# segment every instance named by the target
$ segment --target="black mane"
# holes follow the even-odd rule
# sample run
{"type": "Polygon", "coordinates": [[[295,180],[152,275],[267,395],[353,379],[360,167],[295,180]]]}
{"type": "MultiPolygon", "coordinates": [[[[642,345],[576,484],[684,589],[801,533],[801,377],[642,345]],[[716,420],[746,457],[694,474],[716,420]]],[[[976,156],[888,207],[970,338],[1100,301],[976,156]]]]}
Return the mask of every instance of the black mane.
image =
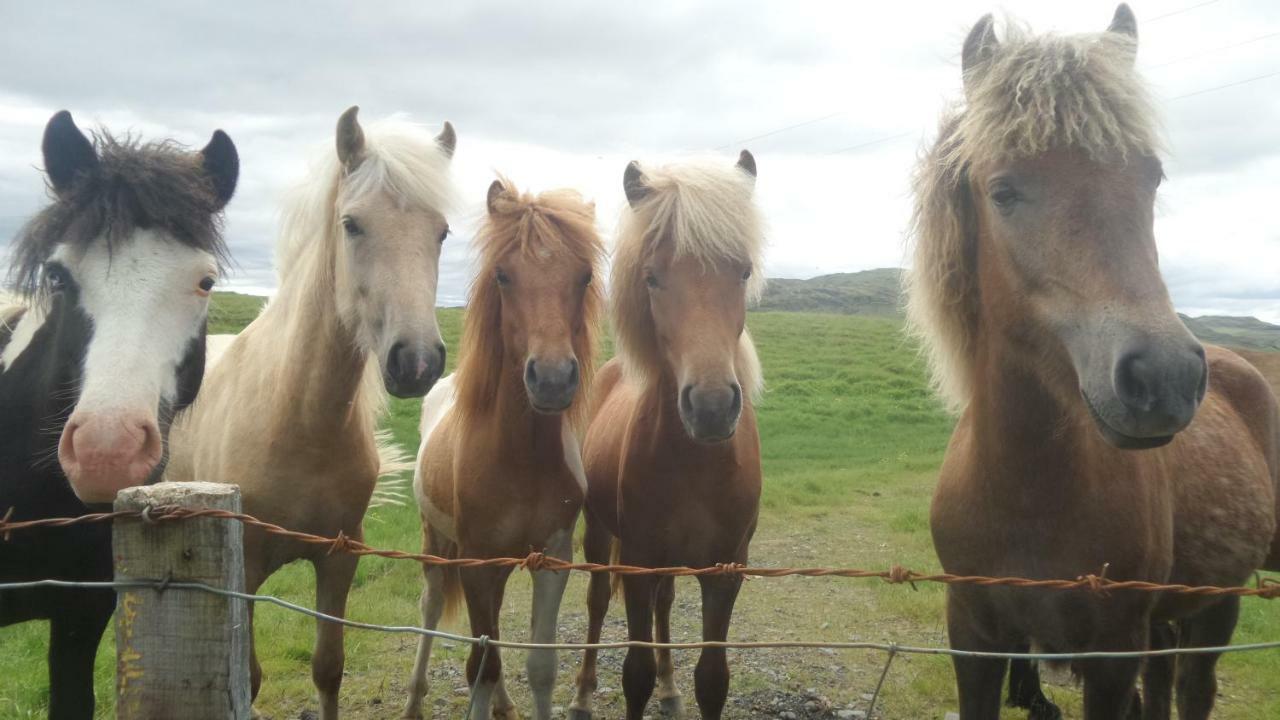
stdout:
{"type": "Polygon", "coordinates": [[[212,253],[222,266],[227,261],[227,250],[221,234],[221,205],[212,179],[202,168],[200,155],[171,140],[143,143],[130,136],[118,139],[102,129],[93,135],[99,161],[91,171],[81,174],[65,192],[56,192],[50,184],[48,193],[54,201],[32,218],[19,232],[12,244],[10,277],[17,289],[29,298],[37,292],[42,264],[59,244],[72,243],[82,247],[101,237],[109,247],[140,229],[155,229],[183,244],[212,253]]]}

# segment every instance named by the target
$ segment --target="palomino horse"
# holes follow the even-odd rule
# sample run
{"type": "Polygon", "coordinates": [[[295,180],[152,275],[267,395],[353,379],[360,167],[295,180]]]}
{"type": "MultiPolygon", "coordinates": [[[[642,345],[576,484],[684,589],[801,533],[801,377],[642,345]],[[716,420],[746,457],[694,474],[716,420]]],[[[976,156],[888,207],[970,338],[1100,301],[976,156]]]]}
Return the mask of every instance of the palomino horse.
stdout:
{"type": "MultiPolygon", "coordinates": [[[[508,182],[494,181],[488,192],[488,217],[477,238],[481,260],[464,326],[459,369],[435,387],[423,402],[420,447],[414,485],[422,516],[425,552],[451,557],[502,557],[524,555],[533,547],[559,559],[572,560],[572,535],[586,492],[578,439],[587,413],[577,390],[593,378],[596,324],[602,302],[599,284],[592,282],[604,251],[594,225],[594,208],[572,191],[553,191],[536,196],[520,195],[508,182]]],[[[510,568],[445,569],[424,567],[426,585],[421,597],[423,626],[434,630],[448,605],[455,605],[459,589],[465,594],[472,634],[498,638],[500,608],[510,568]]],[[[498,649],[492,647],[483,669],[481,650],[473,647],[466,676],[475,689],[472,720],[518,717],[504,686],[498,649]]],[[[532,642],[555,643],[558,611],[567,580],[567,572],[533,571],[532,642]]],[[[534,698],[534,718],[549,719],[556,668],[556,652],[539,650],[528,653],[527,674],[534,698]]],[[[421,637],[404,717],[420,718],[432,641],[421,637]]]]}
{"type": "MultiPolygon", "coordinates": [[[[280,291],[207,372],[205,392],[174,428],[170,481],[201,480],[239,484],[245,512],[289,528],[322,535],[362,538],[362,520],[387,453],[375,438],[376,419],[385,400],[382,387],[402,398],[426,393],[443,370],[445,350],[435,320],[435,292],[440,248],[449,229],[444,214],[455,194],[448,172],[456,137],[450,124],[437,139],[408,123],[394,120],[373,124],[365,135],[352,107],[338,121],[336,154],[330,150],[286,209],[277,253],[280,291]]],[[[358,558],[270,536],[248,527],[245,531],[246,588],[252,592],[283,564],[302,558],[313,562],[318,610],[342,617],[358,558]]],[[[312,666],[324,720],[336,719],[344,662],[342,626],[319,622],[312,666]]],[[[252,670],[254,696],[261,684],[261,671],[255,655],[252,670]]]]}
{"type": "MultiPolygon", "coordinates": [[[[53,202],[28,223],[12,244],[13,273],[31,306],[0,313],[0,516],[11,511],[13,520],[83,515],[90,507],[111,504],[118,489],[157,481],[164,469],[166,440],[172,415],[192,402],[201,384],[208,299],[225,253],[219,216],[237,184],[238,156],[230,139],[218,130],[201,153],[188,152],[170,141],[143,144],[98,133],[96,147],[63,111],[53,116],[44,131],[43,155],[53,202]]],[[[99,641],[116,603],[111,590],[36,589],[0,592],[0,626],[36,619],[50,619],[49,717],[85,719],[94,717],[93,664],[99,641]]],[[[0,582],[46,579],[109,581],[113,577],[110,525],[94,524],[19,533],[0,543],[0,582]]]]}
{"type": "MultiPolygon", "coordinates": [[[[623,174],[628,207],[621,222],[612,274],[612,311],[620,356],[603,367],[593,389],[592,412],[583,455],[588,487],[584,549],[589,562],[608,563],[615,542],[621,563],[650,567],[676,565],[701,566],[747,562],[748,546],[756,525],[761,487],[760,447],[752,401],[761,388],[761,369],[745,325],[746,303],[761,291],[762,222],[752,198],[756,169],[752,156],[744,150],[736,166],[701,163],[643,170],[633,161],[623,174]]],[[[639,720],[656,684],[662,707],[678,714],[681,703],[674,684],[670,652],[631,648],[625,657],[623,682],[629,718],[639,720]]],[[[656,620],[658,642],[667,642],[674,585],[672,577],[623,576],[629,639],[651,641],[656,620]]],[[[725,640],[741,578],[736,575],[701,576],[704,640],[725,640]]],[[[729,674],[724,649],[704,649],[695,670],[696,699],[704,718],[719,718],[727,697],[729,674]]],[[[589,583],[589,642],[598,642],[610,598],[610,578],[594,573],[589,583]]],[[[597,682],[595,650],[585,653],[570,717],[589,718],[597,682]]]]}
{"type": "MultiPolygon", "coordinates": [[[[937,141],[922,160],[916,180],[915,259],[908,283],[910,321],[923,341],[942,395],[962,413],[948,449],[932,506],[932,532],[939,557],[947,573],[1067,579],[1104,570],[1109,579],[1212,585],[1241,584],[1258,566],[1280,567],[1275,521],[1280,442],[1275,396],[1255,369],[1227,350],[1199,345],[1177,318],[1158,270],[1152,210],[1162,174],[1154,115],[1134,65],[1137,31],[1131,10],[1121,4],[1107,32],[1069,37],[1031,37],[1012,27],[1005,41],[996,41],[990,15],[978,22],[963,45],[965,107],[944,118],[937,141]]],[[[1146,650],[1154,627],[1177,622],[1182,646],[1225,646],[1235,628],[1239,599],[949,586],[946,611],[952,648],[1010,652],[1024,643],[1057,652],[1146,650]]],[[[1086,718],[1123,718],[1136,707],[1137,659],[1079,660],[1086,718]]],[[[987,659],[955,658],[962,719],[997,718],[1005,662],[987,659]]],[[[1185,655],[1176,662],[1179,717],[1206,718],[1214,701],[1216,655],[1185,655]]],[[[1144,685],[1144,717],[1169,717],[1171,662],[1150,660],[1144,685]]]]}

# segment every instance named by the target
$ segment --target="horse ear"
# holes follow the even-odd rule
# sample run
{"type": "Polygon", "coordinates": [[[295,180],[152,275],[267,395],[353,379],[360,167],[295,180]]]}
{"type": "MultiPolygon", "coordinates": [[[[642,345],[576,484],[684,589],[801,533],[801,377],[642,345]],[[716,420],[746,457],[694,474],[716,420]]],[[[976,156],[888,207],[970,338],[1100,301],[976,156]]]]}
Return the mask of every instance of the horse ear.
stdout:
{"type": "Polygon", "coordinates": [[[211,140],[200,152],[203,169],[211,179],[217,200],[216,209],[221,210],[229,201],[234,193],[237,184],[239,169],[238,153],[230,137],[223,131],[219,129],[214,131],[211,140]]]}
{"type": "Polygon", "coordinates": [[[1138,34],[1136,18],[1131,8],[1126,3],[1121,3],[1117,8],[1110,24],[1107,28],[1108,32],[1120,34],[1132,40],[1130,58],[1131,62],[1136,62],[1138,34]]]}
{"type": "Polygon", "coordinates": [[[455,130],[450,122],[445,121],[441,133],[436,137],[436,141],[447,157],[452,158],[455,152],[457,139],[455,130]]]}
{"type": "Polygon", "coordinates": [[[994,19],[990,13],[982,17],[971,30],[964,43],[962,53],[962,73],[966,92],[970,91],[975,85],[980,74],[994,54],[999,44],[994,31],[994,19]]]}
{"type": "Polygon", "coordinates": [[[1116,9],[1115,13],[1107,30],[1114,33],[1124,34],[1136,40],[1138,36],[1136,17],[1127,3],[1121,3],[1116,9]]]}
{"type": "Polygon", "coordinates": [[[757,175],[757,168],[755,160],[752,154],[744,148],[740,153],[736,166],[751,177],[753,185],[757,175]]]}
{"type": "Polygon", "coordinates": [[[70,113],[64,110],[55,114],[47,124],[42,141],[42,150],[46,172],[55,192],[60,195],[69,191],[78,175],[90,172],[97,166],[98,160],[94,146],[75,124],[70,113]]]}
{"type": "Polygon", "coordinates": [[[647,185],[644,175],[636,161],[631,161],[627,166],[624,172],[623,181],[624,192],[631,207],[634,208],[649,195],[652,190],[647,185]]]}
{"type": "Polygon", "coordinates": [[[500,196],[506,192],[506,188],[501,180],[494,180],[488,189],[486,202],[488,211],[490,215],[497,215],[496,203],[500,196]]]}
{"type": "Polygon", "coordinates": [[[363,131],[357,119],[359,106],[352,106],[341,115],[338,121],[336,135],[336,146],[339,159],[348,172],[354,170],[363,159],[365,148],[365,139],[363,131]]]}

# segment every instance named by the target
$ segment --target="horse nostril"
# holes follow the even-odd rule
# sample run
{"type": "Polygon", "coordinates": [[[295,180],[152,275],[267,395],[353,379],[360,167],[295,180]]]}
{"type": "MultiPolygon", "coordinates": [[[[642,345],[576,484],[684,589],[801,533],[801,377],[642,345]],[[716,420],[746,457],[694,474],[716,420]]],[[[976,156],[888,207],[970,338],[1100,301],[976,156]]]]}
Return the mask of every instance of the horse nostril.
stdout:
{"type": "Polygon", "coordinates": [[[570,367],[568,385],[575,388],[579,382],[579,364],[575,357],[569,360],[570,367]]]}
{"type": "Polygon", "coordinates": [[[388,375],[392,377],[400,377],[402,373],[402,355],[406,346],[403,341],[396,341],[389,350],[386,366],[388,375]]]}
{"type": "Polygon", "coordinates": [[[1144,411],[1150,410],[1151,402],[1150,388],[1148,382],[1150,371],[1149,363],[1139,353],[1130,353],[1120,358],[1116,365],[1114,383],[1117,394],[1124,403],[1132,408],[1144,411]]]}
{"type": "Polygon", "coordinates": [[[685,385],[681,391],[679,400],[681,411],[687,414],[691,414],[693,410],[692,399],[692,385],[685,385]]]}
{"type": "Polygon", "coordinates": [[[525,381],[527,385],[532,386],[536,385],[537,381],[537,373],[535,369],[535,362],[531,359],[526,363],[525,376],[525,381]]]}
{"type": "Polygon", "coordinates": [[[736,417],[741,410],[742,402],[742,397],[741,386],[736,382],[731,384],[732,396],[730,410],[731,414],[736,417]]]}

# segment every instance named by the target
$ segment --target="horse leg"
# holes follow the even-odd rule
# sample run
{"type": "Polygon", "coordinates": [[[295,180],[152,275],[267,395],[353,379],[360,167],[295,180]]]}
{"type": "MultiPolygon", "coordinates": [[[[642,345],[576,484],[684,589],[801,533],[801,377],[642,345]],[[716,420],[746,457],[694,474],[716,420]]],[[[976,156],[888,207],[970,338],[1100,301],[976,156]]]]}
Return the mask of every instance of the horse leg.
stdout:
{"type": "MultiPolygon", "coordinates": [[[[607,573],[591,573],[588,582],[588,629],[586,643],[593,644],[599,642],[603,624],[611,598],[611,576],[607,573]]],[[[584,650],[582,665],[576,680],[576,694],[569,710],[569,720],[590,720],[592,713],[592,698],[597,686],[597,649],[584,650]]],[[[604,564],[609,563],[610,547],[610,537],[607,531],[592,521],[589,511],[583,515],[585,528],[583,544],[585,558],[589,563],[604,564]]]]}
{"type": "MultiPolygon", "coordinates": [[[[682,700],[674,681],[674,670],[671,649],[657,649],[656,653],[657,671],[657,683],[656,696],[663,712],[671,717],[681,717],[683,713],[682,700]]],[[[655,636],[658,643],[671,643],[670,622],[670,614],[675,595],[675,577],[666,576],[659,579],[656,590],[655,607],[655,636]]]]}
{"type": "MultiPolygon", "coordinates": [[[[317,621],[315,650],[312,660],[312,677],[320,697],[320,720],[337,720],[339,715],[338,701],[345,660],[344,647],[344,627],[340,624],[327,621],[317,621]]],[[[345,617],[347,600],[353,578],[358,565],[359,557],[345,553],[337,553],[315,561],[317,609],[323,613],[340,618],[345,617]]]]}
{"type": "MultiPolygon", "coordinates": [[[[427,673],[434,638],[430,635],[422,635],[419,639],[416,657],[408,687],[408,698],[402,717],[409,720],[415,720],[422,717],[421,705],[428,691],[427,673]]],[[[445,607],[444,576],[444,569],[423,564],[424,588],[420,597],[420,607],[422,619],[422,627],[427,630],[436,630],[445,607]]],[[[424,553],[435,554],[430,539],[424,538],[424,553]]]]}
{"type": "MultiPolygon", "coordinates": [[[[1179,720],[1199,720],[1209,717],[1217,695],[1216,666],[1221,653],[1181,655],[1178,659],[1176,669],[1177,706],[1179,720]]],[[[1227,597],[1180,623],[1182,647],[1208,647],[1229,645],[1239,616],[1240,599],[1236,597],[1227,597]]]]}
{"type": "MultiPolygon", "coordinates": [[[[499,673],[498,679],[493,698],[493,720],[520,720],[519,714],[505,684],[505,673],[499,673]]],[[[505,584],[508,580],[512,570],[508,568],[502,570],[500,580],[496,588],[492,610],[495,623],[491,636],[492,640],[499,640],[501,636],[500,620],[505,591],[505,584]]]]}
{"type": "MultiPolygon", "coordinates": [[[[1001,694],[1007,661],[999,659],[952,656],[952,662],[956,678],[961,720],[998,720],[1001,708],[1001,694]]],[[[948,585],[946,607],[949,641],[951,649],[978,651],[1009,651],[1017,649],[1017,645],[1005,646],[991,641],[976,617],[964,607],[963,602],[982,603],[979,593],[962,593],[966,589],[948,585]]]]}
{"type": "MultiPolygon", "coordinates": [[[[498,621],[494,599],[509,573],[502,568],[486,567],[460,568],[459,572],[467,607],[472,636],[497,637],[498,621]]],[[[502,676],[500,650],[492,645],[482,649],[479,645],[472,645],[466,666],[466,678],[471,691],[471,714],[468,720],[490,720],[494,715],[494,697],[502,676]]]]}
{"type": "MultiPolygon", "coordinates": [[[[1019,659],[1009,662],[1009,694],[1005,704],[1011,707],[1028,709],[1028,720],[1061,720],[1062,716],[1060,709],[1044,694],[1038,664],[1034,661],[1019,659]]],[[[1031,648],[1029,644],[1020,645],[1017,652],[1029,652],[1031,648]]]]}
{"type": "MultiPolygon", "coordinates": [[[[727,697],[730,680],[725,648],[703,648],[694,672],[695,697],[703,718],[709,720],[720,720],[727,697]]],[[[703,641],[726,641],[734,604],[742,582],[741,575],[722,576],[702,576],[698,578],[702,592],[703,641]]]]}
{"type": "MultiPolygon", "coordinates": [[[[1146,666],[1143,672],[1143,685],[1142,716],[1143,720],[1169,720],[1172,716],[1173,679],[1176,660],[1175,656],[1153,656],[1146,659],[1146,666]]],[[[1177,645],[1177,632],[1170,623],[1158,622],[1152,624],[1149,644],[1150,650],[1161,650],[1173,648],[1177,645]]]]}
{"type": "Polygon", "coordinates": [[[95,705],[94,688],[94,662],[103,632],[110,620],[115,604],[115,593],[110,590],[95,589],[64,592],[58,600],[61,607],[51,615],[48,661],[50,689],[49,708],[49,720],[88,720],[93,717],[95,705]]]}
{"type": "MultiPolygon", "coordinates": [[[[647,648],[631,647],[626,654],[623,665],[623,686],[627,707],[627,720],[642,720],[645,708],[653,692],[656,678],[656,663],[653,651],[647,648]]],[[[623,576],[622,581],[625,599],[629,640],[634,641],[652,642],[653,606],[657,577],[650,575],[623,576]]]]}
{"type": "MultiPolygon", "coordinates": [[[[568,580],[568,571],[541,570],[533,573],[533,591],[531,629],[531,638],[533,643],[554,643],[556,639],[559,608],[568,580]]],[[[552,696],[557,670],[557,653],[553,650],[530,650],[527,655],[526,670],[534,701],[534,720],[551,720],[552,696]]],[[[572,526],[558,533],[549,540],[545,551],[549,556],[566,561],[572,561],[572,526]]]]}

